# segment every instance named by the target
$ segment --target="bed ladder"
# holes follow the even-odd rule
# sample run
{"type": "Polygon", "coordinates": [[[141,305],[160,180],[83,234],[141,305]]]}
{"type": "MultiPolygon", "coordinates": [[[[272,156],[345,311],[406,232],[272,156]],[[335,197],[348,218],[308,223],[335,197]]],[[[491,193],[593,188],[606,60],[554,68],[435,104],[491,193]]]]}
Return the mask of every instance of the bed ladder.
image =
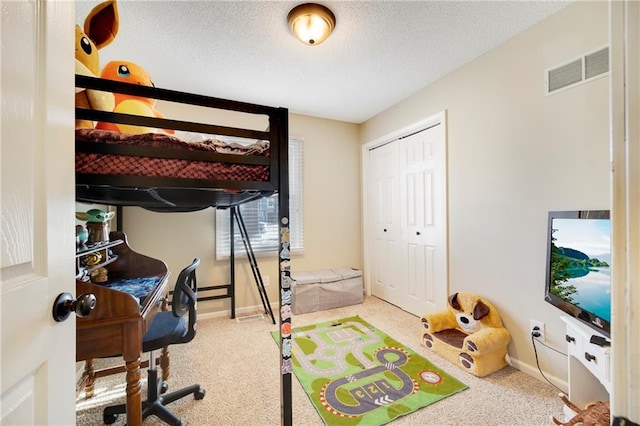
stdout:
{"type": "Polygon", "coordinates": [[[230,206],[230,230],[229,234],[230,242],[230,253],[229,257],[230,265],[230,283],[219,285],[203,287],[199,287],[198,301],[213,300],[231,298],[231,312],[230,319],[236,319],[235,306],[235,224],[237,223],[247,256],[249,260],[256,285],[259,294],[266,314],[270,316],[273,324],[277,324],[274,316],[257,262],[248,234],[246,227],[238,206],[230,206]],[[207,296],[199,296],[203,293],[216,292],[224,289],[224,293],[207,296]]]}
{"type": "MultiPolygon", "coordinates": [[[[258,265],[242,215],[238,206],[230,206],[230,271],[232,287],[235,286],[235,233],[234,219],[238,226],[243,243],[252,271],[258,292],[261,298],[262,303],[265,310],[265,314],[269,315],[273,324],[276,324],[275,319],[258,265]]],[[[235,307],[232,305],[232,319],[235,315],[235,307]]]]}

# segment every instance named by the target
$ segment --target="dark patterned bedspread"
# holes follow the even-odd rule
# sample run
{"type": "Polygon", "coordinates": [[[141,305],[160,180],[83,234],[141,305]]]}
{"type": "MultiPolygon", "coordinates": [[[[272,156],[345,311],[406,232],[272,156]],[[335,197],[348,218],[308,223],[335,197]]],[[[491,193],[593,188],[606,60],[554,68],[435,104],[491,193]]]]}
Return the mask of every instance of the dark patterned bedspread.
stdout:
{"type": "MultiPolygon", "coordinates": [[[[253,165],[203,161],[173,158],[159,158],[102,153],[83,152],[76,148],[76,173],[88,174],[188,178],[193,179],[218,180],[269,181],[269,167],[264,165],[253,165]]],[[[76,129],[76,141],[106,145],[130,145],[180,151],[269,157],[269,141],[259,141],[247,146],[236,143],[228,143],[215,139],[211,139],[201,142],[186,142],[172,136],[161,134],[130,135],[114,132],[92,129],[76,129]]]]}

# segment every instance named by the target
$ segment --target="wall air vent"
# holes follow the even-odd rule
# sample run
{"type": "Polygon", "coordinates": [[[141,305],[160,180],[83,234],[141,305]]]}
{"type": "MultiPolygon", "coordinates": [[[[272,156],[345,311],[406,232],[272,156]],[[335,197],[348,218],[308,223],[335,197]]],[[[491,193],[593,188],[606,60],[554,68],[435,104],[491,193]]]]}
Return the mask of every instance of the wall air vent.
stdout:
{"type": "Polygon", "coordinates": [[[548,92],[551,93],[566,87],[571,86],[582,81],[583,79],[583,74],[582,59],[579,59],[570,63],[548,71],[548,92]]]}
{"type": "Polygon", "coordinates": [[[567,88],[573,87],[600,77],[607,75],[609,70],[609,48],[606,47],[589,53],[562,65],[549,69],[545,73],[545,94],[548,95],[567,88]]]}
{"type": "Polygon", "coordinates": [[[605,48],[590,54],[585,55],[585,79],[588,80],[595,77],[599,76],[608,72],[609,68],[609,49],[605,48]]]}

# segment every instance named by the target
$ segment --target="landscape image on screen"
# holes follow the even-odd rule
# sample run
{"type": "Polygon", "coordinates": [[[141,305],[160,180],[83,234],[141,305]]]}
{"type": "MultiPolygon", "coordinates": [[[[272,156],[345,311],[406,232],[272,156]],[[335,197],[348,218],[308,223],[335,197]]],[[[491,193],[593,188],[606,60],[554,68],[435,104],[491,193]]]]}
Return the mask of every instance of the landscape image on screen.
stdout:
{"type": "Polygon", "coordinates": [[[611,268],[610,221],[606,219],[586,219],[554,218],[552,223],[550,292],[558,297],[583,309],[609,322],[611,314],[611,268]]]}

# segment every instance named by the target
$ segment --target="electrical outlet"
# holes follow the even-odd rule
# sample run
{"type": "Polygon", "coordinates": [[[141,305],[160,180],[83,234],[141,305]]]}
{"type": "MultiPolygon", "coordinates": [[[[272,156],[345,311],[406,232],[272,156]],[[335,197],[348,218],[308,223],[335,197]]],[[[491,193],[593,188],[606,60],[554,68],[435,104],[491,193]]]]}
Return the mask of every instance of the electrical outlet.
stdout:
{"type": "Polygon", "coordinates": [[[539,340],[541,341],[545,341],[545,324],[541,321],[539,321],[531,319],[530,322],[530,333],[539,340]]]}
{"type": "Polygon", "coordinates": [[[263,276],[262,279],[263,283],[265,287],[269,287],[270,285],[270,281],[269,276],[263,276]]]}

